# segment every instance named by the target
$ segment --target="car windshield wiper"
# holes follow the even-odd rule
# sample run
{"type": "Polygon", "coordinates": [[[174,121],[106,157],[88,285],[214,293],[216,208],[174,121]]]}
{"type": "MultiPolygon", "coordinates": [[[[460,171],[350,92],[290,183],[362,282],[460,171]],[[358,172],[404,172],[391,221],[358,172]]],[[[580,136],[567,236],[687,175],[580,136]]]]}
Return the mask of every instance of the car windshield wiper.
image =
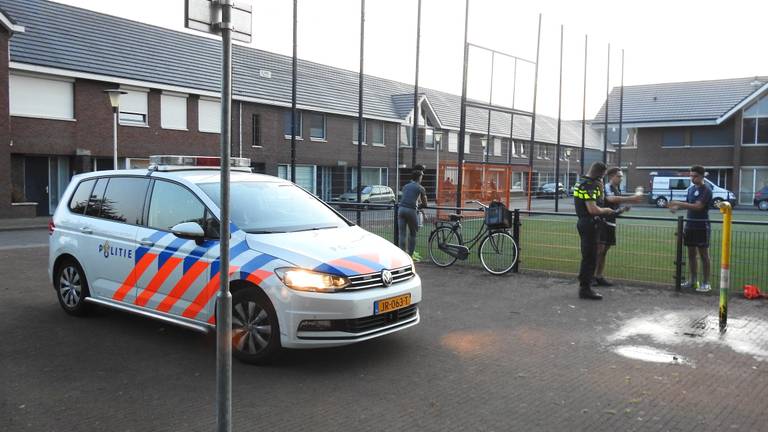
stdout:
{"type": "Polygon", "coordinates": [[[279,230],[245,230],[246,233],[251,234],[267,234],[280,233],[284,233],[287,231],[279,230]]]}
{"type": "Polygon", "coordinates": [[[337,228],[336,224],[331,226],[315,227],[313,227],[304,229],[300,229],[291,231],[292,232],[301,232],[306,231],[321,230],[326,229],[337,228]]]}

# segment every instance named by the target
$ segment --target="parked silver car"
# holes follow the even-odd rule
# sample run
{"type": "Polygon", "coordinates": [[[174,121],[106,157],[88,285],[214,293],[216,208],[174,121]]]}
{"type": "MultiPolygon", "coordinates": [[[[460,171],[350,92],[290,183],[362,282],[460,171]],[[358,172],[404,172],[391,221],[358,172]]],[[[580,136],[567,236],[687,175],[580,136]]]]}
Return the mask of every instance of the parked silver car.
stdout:
{"type": "MultiPolygon", "coordinates": [[[[366,204],[393,204],[396,200],[394,192],[390,187],[383,185],[367,185],[361,187],[361,201],[366,204]]],[[[352,190],[341,195],[337,199],[337,201],[344,202],[353,203],[357,202],[357,190],[352,190]]]]}

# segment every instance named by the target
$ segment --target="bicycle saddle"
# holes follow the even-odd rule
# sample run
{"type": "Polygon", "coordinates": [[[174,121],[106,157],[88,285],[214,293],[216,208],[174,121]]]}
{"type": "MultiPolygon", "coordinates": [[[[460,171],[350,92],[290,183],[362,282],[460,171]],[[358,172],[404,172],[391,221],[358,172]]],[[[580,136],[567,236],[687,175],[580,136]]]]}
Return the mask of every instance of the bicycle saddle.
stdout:
{"type": "Polygon", "coordinates": [[[454,222],[462,220],[464,216],[463,215],[452,213],[454,214],[450,214],[449,217],[450,221],[454,222]]]}

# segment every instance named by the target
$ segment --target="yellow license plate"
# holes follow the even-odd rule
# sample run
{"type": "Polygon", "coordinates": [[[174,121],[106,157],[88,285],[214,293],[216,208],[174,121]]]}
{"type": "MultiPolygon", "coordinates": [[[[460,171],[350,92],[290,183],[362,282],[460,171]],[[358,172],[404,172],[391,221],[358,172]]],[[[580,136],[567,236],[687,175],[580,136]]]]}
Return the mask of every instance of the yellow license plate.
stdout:
{"type": "Polygon", "coordinates": [[[410,305],[411,301],[411,294],[405,294],[398,296],[381,300],[374,302],[374,315],[388,312],[402,308],[410,305]]]}

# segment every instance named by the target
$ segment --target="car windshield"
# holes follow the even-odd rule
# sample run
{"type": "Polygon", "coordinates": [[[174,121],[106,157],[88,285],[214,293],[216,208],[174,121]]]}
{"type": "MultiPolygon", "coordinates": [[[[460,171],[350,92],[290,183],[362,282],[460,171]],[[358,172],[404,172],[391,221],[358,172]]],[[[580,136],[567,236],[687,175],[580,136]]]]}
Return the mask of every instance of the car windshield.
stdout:
{"type": "MultiPolygon", "coordinates": [[[[362,186],[361,189],[361,193],[364,194],[370,194],[372,191],[372,187],[370,186],[362,186]]],[[[352,193],[356,194],[357,192],[357,188],[353,188],[349,190],[348,193],[352,193]]]]}
{"type": "MultiPolygon", "coordinates": [[[[295,185],[279,182],[238,181],[230,184],[230,220],[245,232],[258,234],[291,232],[347,227],[348,223],[315,197],[295,185]]],[[[216,182],[197,185],[220,207],[220,184],[216,182]]]]}

